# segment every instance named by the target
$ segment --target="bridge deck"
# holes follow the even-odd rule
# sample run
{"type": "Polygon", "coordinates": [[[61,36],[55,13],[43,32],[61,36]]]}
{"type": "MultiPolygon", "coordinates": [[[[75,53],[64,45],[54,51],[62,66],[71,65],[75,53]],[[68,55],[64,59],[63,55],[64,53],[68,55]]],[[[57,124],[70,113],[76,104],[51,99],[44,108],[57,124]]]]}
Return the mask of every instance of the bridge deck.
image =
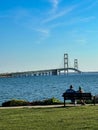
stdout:
{"type": "Polygon", "coordinates": [[[81,73],[81,71],[77,69],[73,68],[56,68],[58,69],[53,69],[39,70],[32,71],[18,72],[6,73],[0,74],[0,77],[10,77],[22,75],[35,75],[40,74],[38,75],[43,74],[51,73],[51,75],[59,75],[57,74],[61,72],[59,71],[63,71],[72,70],[78,73],[81,73]]]}

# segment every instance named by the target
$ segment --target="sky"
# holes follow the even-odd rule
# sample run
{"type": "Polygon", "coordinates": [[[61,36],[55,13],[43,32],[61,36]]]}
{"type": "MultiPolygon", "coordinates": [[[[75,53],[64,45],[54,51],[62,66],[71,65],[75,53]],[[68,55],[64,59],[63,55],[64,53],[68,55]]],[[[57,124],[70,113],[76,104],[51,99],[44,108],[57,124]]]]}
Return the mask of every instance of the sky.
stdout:
{"type": "Polygon", "coordinates": [[[98,71],[98,57],[97,59],[98,53],[98,0],[0,0],[0,73],[17,72],[28,71],[48,69],[60,68],[64,66],[63,60],[64,56],[64,53],[68,53],[69,61],[69,67],[73,67],[74,63],[74,59],[78,59],[79,70],[84,71],[98,71]]]}

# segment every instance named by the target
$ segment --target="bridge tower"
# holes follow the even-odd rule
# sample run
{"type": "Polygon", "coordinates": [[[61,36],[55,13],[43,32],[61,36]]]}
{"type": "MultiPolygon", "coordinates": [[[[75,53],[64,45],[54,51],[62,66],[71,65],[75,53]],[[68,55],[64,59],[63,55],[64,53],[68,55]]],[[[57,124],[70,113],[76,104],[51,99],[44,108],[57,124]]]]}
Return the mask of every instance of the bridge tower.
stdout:
{"type": "Polygon", "coordinates": [[[66,71],[68,75],[68,54],[66,54],[68,53],[64,54],[64,73],[66,73],[66,71]],[[65,71],[65,69],[66,69],[66,70],[65,71]]]}
{"type": "Polygon", "coordinates": [[[74,68],[77,69],[78,69],[78,59],[74,59],[74,68]]]}

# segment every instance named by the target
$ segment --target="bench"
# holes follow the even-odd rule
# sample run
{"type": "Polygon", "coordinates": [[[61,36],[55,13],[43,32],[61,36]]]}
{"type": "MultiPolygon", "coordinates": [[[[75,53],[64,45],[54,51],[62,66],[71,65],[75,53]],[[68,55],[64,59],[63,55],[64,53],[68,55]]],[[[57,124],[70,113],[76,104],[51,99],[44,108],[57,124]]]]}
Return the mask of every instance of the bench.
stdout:
{"type": "MultiPolygon", "coordinates": [[[[64,105],[65,107],[66,103],[65,101],[68,100],[92,100],[92,96],[91,93],[65,93],[67,92],[63,93],[62,97],[64,98],[64,105]]],[[[94,100],[94,106],[95,104],[95,97],[94,95],[93,102],[94,100]]]]}

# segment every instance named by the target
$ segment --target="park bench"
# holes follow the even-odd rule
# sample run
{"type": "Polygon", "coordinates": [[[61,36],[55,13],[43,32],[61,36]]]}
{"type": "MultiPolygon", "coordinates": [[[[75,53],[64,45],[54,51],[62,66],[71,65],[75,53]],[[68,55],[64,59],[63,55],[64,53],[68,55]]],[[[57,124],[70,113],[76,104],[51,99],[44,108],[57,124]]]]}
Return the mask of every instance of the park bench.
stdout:
{"type": "Polygon", "coordinates": [[[63,93],[62,97],[64,98],[64,105],[65,107],[66,103],[65,101],[68,100],[93,100],[94,106],[95,104],[95,95],[94,97],[90,94],[92,93],[65,93],[67,92],[63,93]],[[93,98],[92,99],[92,97],[93,97],[93,98]]]}

